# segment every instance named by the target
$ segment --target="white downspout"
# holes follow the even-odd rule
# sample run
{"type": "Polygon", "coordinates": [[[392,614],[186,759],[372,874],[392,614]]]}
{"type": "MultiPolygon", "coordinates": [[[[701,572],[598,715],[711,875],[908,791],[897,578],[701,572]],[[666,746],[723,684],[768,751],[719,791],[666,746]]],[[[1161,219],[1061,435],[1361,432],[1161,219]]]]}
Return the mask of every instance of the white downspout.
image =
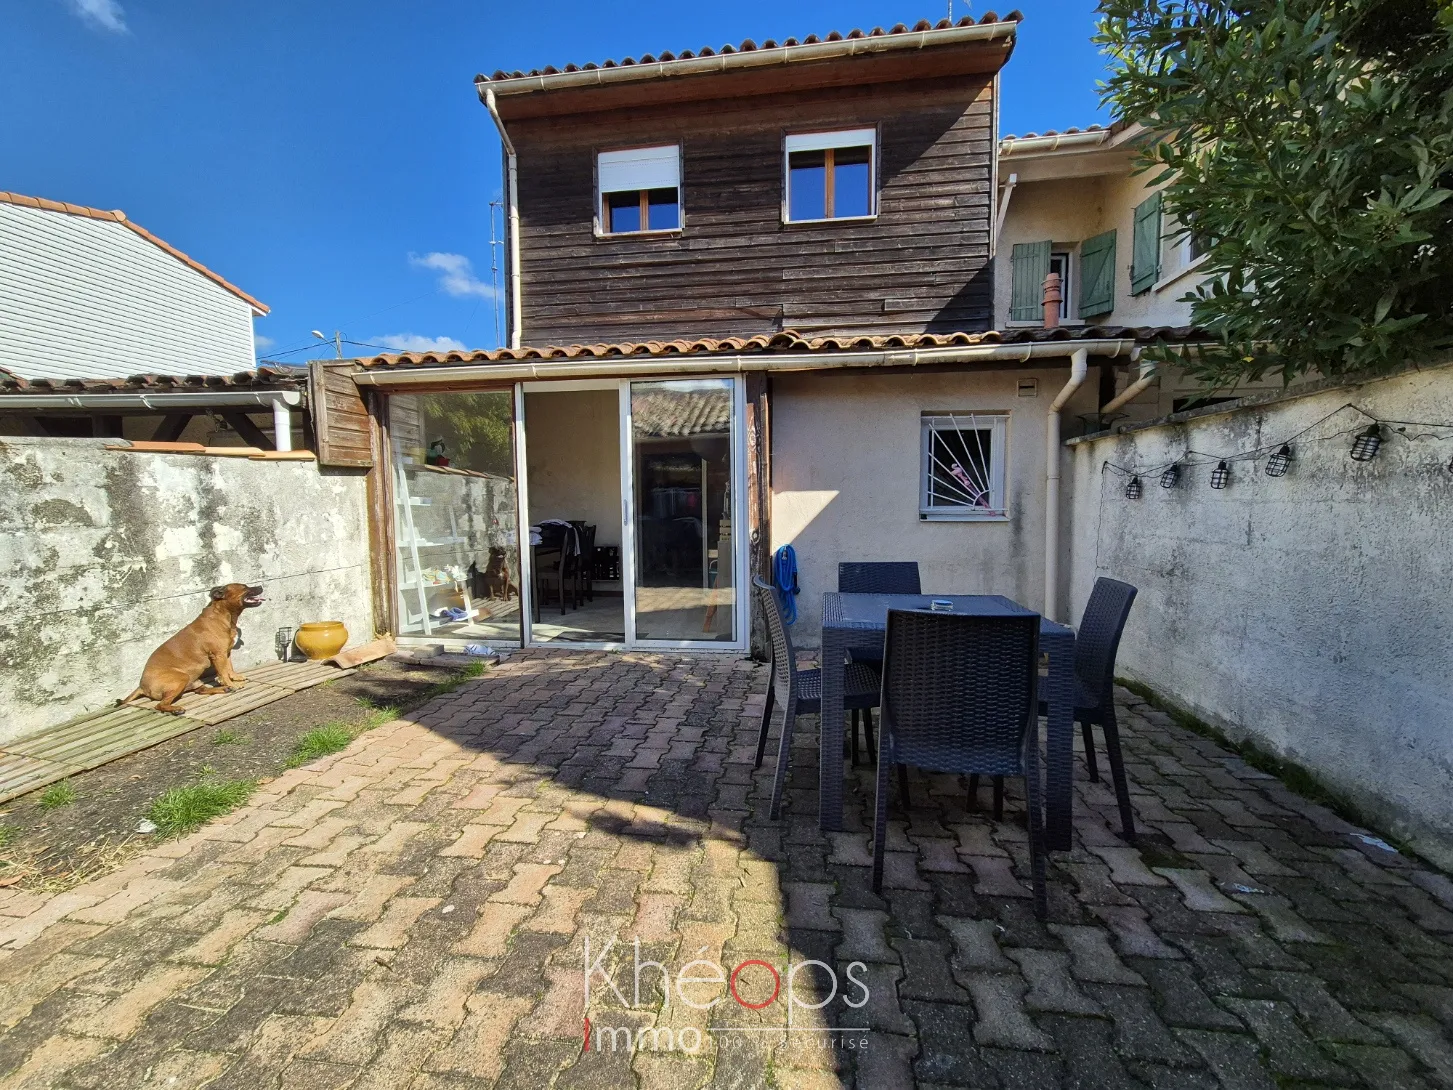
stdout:
{"type": "Polygon", "coordinates": [[[1088,368],[1088,351],[1082,347],[1071,354],[1071,376],[1050,405],[1046,425],[1046,459],[1045,580],[1043,616],[1056,621],[1059,609],[1058,599],[1060,518],[1061,448],[1061,411],[1075,392],[1085,381],[1088,368]]]}
{"type": "Polygon", "coordinates": [[[520,229],[518,205],[518,165],[516,152],[498,109],[493,89],[486,87],[484,91],[484,102],[497,127],[507,158],[507,209],[509,242],[510,296],[510,314],[509,347],[521,348],[521,327],[522,283],[520,263],[520,229]]]}
{"type": "Polygon", "coordinates": [[[1101,410],[1101,414],[1108,414],[1129,403],[1152,384],[1156,377],[1156,365],[1154,361],[1141,362],[1139,378],[1133,382],[1122,392],[1105,405],[1101,410]]]}
{"type": "Polygon", "coordinates": [[[291,412],[287,403],[279,398],[272,400],[272,410],[274,425],[274,432],[275,450],[280,451],[292,451],[292,431],[291,412]]]}

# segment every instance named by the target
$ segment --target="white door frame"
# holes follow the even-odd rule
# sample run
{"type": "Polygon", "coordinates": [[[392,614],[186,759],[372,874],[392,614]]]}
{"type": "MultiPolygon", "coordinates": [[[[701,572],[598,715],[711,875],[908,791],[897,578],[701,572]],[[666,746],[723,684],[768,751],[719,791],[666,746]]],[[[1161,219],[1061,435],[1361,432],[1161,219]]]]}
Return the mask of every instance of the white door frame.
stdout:
{"type": "MultiPolygon", "coordinates": [[[[701,376],[732,381],[732,519],[733,628],[736,638],[731,641],[684,640],[680,641],[644,640],[637,638],[635,621],[636,585],[633,454],[631,442],[631,379],[515,383],[515,442],[519,521],[521,628],[523,646],[610,650],[640,649],[645,650],[746,651],[749,646],[749,615],[746,495],[745,385],[739,376],[701,376]],[[613,386],[617,389],[620,453],[621,537],[621,576],[626,640],[622,642],[574,641],[535,641],[532,634],[533,598],[533,573],[529,539],[526,392],[561,392],[584,389],[608,390],[613,386]]],[[[671,375],[640,377],[639,382],[671,381],[671,375]]]]}
{"type": "Polygon", "coordinates": [[[627,595],[626,618],[627,647],[648,650],[746,651],[749,646],[747,596],[744,585],[748,568],[745,495],[746,467],[745,416],[745,387],[741,377],[728,375],[700,376],[704,379],[724,379],[732,383],[732,409],[730,429],[731,459],[731,501],[733,605],[733,631],[736,637],[731,641],[681,640],[677,641],[640,639],[636,632],[635,588],[634,463],[631,444],[632,422],[630,388],[633,381],[644,383],[672,381],[671,376],[647,377],[620,380],[621,485],[623,530],[622,563],[623,591],[627,595]]]}

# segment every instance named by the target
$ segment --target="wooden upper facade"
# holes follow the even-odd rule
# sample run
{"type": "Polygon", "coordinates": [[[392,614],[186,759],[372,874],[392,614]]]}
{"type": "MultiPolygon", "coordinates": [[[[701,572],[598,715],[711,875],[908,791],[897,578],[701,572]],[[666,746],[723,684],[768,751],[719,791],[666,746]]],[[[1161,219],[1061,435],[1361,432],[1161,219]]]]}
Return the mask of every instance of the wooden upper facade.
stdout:
{"type": "Polygon", "coordinates": [[[558,344],[758,334],[790,329],[808,333],[933,333],[988,330],[993,320],[992,234],[997,73],[1013,45],[1013,23],[995,22],[995,32],[967,38],[958,27],[903,34],[914,43],[890,43],[862,53],[731,67],[673,77],[670,63],[632,77],[620,71],[597,86],[569,83],[566,74],[482,78],[481,95],[491,92],[517,154],[522,300],[520,329],[525,343],[558,344]],[[870,207],[850,205],[852,218],[806,218],[788,207],[788,148],[814,144],[816,134],[847,131],[872,144],[870,207]],[[634,148],[679,147],[679,209],[665,230],[613,234],[598,183],[602,153],[634,148]]]}

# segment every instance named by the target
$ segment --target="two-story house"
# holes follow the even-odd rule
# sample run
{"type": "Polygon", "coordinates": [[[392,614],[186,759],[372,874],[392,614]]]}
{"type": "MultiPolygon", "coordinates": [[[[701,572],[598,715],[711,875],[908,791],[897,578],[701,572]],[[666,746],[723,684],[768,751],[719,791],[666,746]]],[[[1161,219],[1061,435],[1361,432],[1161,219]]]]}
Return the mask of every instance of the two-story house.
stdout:
{"type": "MultiPolygon", "coordinates": [[[[402,635],[603,645],[746,647],[750,582],[777,547],[791,543],[800,563],[800,640],[814,643],[819,604],[843,560],[917,559],[926,590],[1005,593],[1060,614],[1060,416],[1097,411],[1101,360],[1128,369],[1143,333],[1093,324],[995,326],[995,276],[1008,256],[996,236],[997,74],[1014,47],[1018,14],[730,47],[478,77],[478,94],[501,135],[508,223],[510,347],[490,352],[392,355],[359,361],[350,375],[370,401],[376,434],[354,438],[351,458],[387,460],[377,510],[389,512],[385,595],[392,630],[402,635]],[[583,574],[576,556],[593,551],[611,560],[583,574]]],[[[324,403],[319,456],[330,460],[324,403]]]]}
{"type": "MultiPolygon", "coordinates": [[[[1059,273],[1063,290],[1058,321],[1067,328],[1108,325],[1183,329],[1191,324],[1191,304],[1184,299],[1205,279],[1200,271],[1204,255],[1197,239],[1162,206],[1160,170],[1143,170],[1138,153],[1152,135],[1143,125],[1121,121],[1109,126],[1002,137],[998,145],[996,231],[1000,256],[995,269],[995,329],[1010,331],[1043,325],[1042,286],[1046,273],[1059,273]]],[[[1244,383],[1231,390],[1209,391],[1173,366],[1167,366],[1139,393],[1117,410],[1112,419],[1147,420],[1217,401],[1278,388],[1275,382],[1244,383]]],[[[1104,372],[1100,404],[1109,404],[1136,376],[1130,372],[1104,372]]]]}

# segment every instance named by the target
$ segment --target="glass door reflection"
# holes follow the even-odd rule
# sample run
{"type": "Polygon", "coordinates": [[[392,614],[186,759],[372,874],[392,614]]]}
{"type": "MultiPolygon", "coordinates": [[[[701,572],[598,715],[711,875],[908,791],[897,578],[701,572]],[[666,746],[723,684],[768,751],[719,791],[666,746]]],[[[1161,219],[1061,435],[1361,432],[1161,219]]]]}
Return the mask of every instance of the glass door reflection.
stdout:
{"type": "Polygon", "coordinates": [[[730,379],[630,383],[630,452],[634,580],[634,637],[639,641],[694,642],[732,642],[736,640],[732,507],[735,383],[730,379]]]}

